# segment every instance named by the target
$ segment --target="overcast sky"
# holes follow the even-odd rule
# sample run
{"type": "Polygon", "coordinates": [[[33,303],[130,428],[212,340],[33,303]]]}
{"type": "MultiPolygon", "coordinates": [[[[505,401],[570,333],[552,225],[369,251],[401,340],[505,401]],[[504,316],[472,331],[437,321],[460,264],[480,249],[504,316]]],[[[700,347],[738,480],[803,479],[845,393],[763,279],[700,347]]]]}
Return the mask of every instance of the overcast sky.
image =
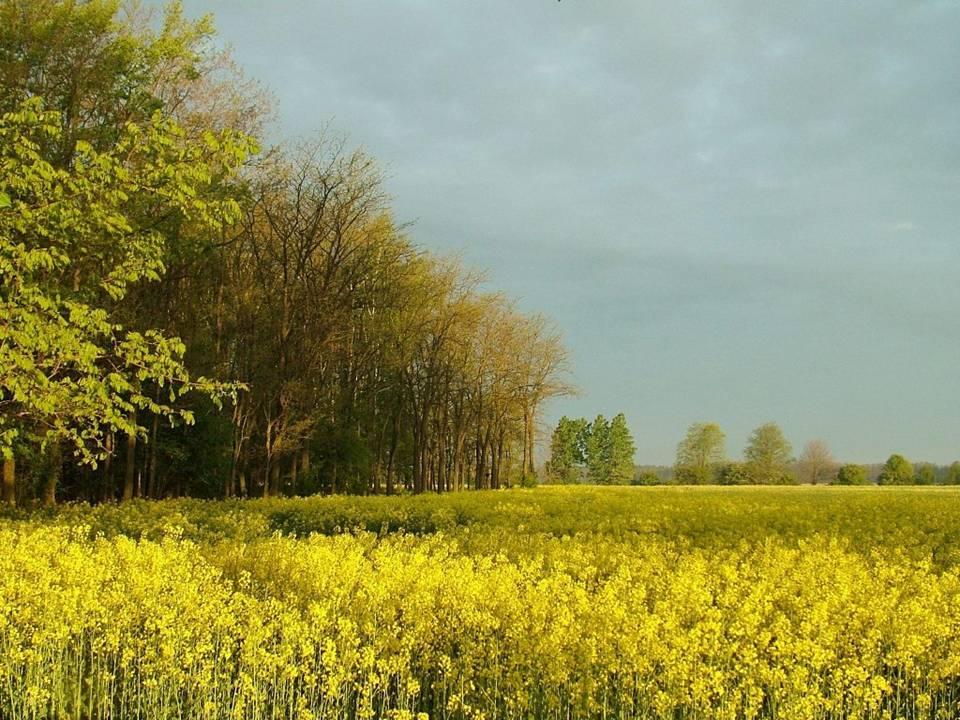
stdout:
{"type": "Polygon", "coordinates": [[[739,457],[750,429],[767,420],[780,422],[797,453],[809,438],[824,437],[842,460],[881,461],[894,451],[942,463],[960,455],[960,2],[647,2],[603,0],[295,0],[185,0],[190,16],[213,11],[222,37],[246,71],[270,87],[278,100],[276,136],[303,137],[329,122],[385,165],[397,218],[415,222],[411,235],[429,249],[462,253],[468,264],[488,269],[492,285],[556,320],[571,351],[580,397],[554,402],[549,417],[626,413],[643,463],[669,463],[689,422],[717,421],[727,433],[729,455],[739,457]]]}

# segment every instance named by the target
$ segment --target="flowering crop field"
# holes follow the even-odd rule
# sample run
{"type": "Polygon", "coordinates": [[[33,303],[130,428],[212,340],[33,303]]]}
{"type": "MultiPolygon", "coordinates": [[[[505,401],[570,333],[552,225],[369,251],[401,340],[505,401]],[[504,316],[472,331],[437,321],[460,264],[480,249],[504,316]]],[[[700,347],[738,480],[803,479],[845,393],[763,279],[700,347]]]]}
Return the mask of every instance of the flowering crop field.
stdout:
{"type": "Polygon", "coordinates": [[[6,514],[0,520],[0,717],[5,718],[550,718],[960,718],[960,491],[942,488],[563,488],[392,498],[318,498],[222,502],[167,501],[6,514]]]}

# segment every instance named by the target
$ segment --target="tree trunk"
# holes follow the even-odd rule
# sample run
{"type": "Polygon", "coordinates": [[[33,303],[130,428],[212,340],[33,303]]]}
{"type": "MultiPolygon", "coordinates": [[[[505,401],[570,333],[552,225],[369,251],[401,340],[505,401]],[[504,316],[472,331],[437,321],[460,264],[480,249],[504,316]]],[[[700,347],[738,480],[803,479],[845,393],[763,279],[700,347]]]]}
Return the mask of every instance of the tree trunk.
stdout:
{"type": "Polygon", "coordinates": [[[146,496],[152,498],[156,496],[157,488],[156,484],[157,476],[157,450],[159,419],[159,415],[154,414],[152,421],[151,434],[148,452],[148,458],[147,483],[146,496]]]}
{"type": "Polygon", "coordinates": [[[280,470],[281,470],[279,457],[272,463],[269,481],[270,481],[270,491],[271,495],[279,495],[280,486],[281,482],[280,477],[280,470]]]}
{"type": "Polygon", "coordinates": [[[16,505],[16,469],[14,457],[12,455],[3,459],[2,496],[3,502],[9,505],[16,505]]]}
{"type": "Polygon", "coordinates": [[[114,451],[114,433],[110,430],[105,438],[106,454],[104,461],[103,470],[102,501],[116,500],[116,491],[112,468],[112,463],[114,451]]]}
{"type": "Polygon", "coordinates": [[[301,449],[300,458],[300,473],[304,481],[309,481],[310,477],[309,478],[311,467],[311,457],[309,447],[305,447],[301,449]]]}
{"type": "Polygon", "coordinates": [[[62,469],[62,449],[59,442],[55,441],[49,446],[48,453],[48,467],[44,487],[43,500],[43,504],[48,507],[56,505],[56,489],[59,482],[62,469]]]}
{"type": "MultiPolygon", "coordinates": [[[[137,437],[135,432],[132,432],[127,435],[123,491],[122,496],[123,501],[131,500],[134,496],[135,462],[136,455],[137,437]]],[[[135,422],[135,411],[131,415],[131,420],[135,422]]]]}
{"type": "Polygon", "coordinates": [[[535,475],[535,470],[533,457],[534,435],[534,409],[524,410],[524,445],[522,475],[525,481],[528,476],[532,479],[535,475]]]}

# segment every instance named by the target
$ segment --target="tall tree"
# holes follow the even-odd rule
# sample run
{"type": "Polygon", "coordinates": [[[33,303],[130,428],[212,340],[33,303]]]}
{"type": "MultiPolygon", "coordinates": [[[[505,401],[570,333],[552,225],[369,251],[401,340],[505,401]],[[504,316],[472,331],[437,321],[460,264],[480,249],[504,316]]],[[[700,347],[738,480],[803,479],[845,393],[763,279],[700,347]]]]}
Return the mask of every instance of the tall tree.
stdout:
{"type": "Polygon", "coordinates": [[[627,424],[626,419],[623,413],[619,413],[611,420],[609,428],[610,476],[609,482],[613,484],[629,484],[633,479],[635,472],[634,458],[636,450],[634,441],[627,424]]]}
{"type": "Polygon", "coordinates": [[[610,423],[601,413],[590,423],[586,445],[586,455],[587,477],[589,482],[595,484],[609,484],[612,470],[611,461],[610,423]]]}
{"type": "Polygon", "coordinates": [[[956,485],[960,484],[960,461],[954,461],[948,468],[945,480],[946,484],[956,485]]]}
{"type": "Polygon", "coordinates": [[[915,480],[915,474],[913,466],[905,457],[899,454],[892,454],[888,459],[881,470],[877,480],[878,484],[883,485],[905,485],[914,484],[915,480]]]}
{"type": "Polygon", "coordinates": [[[788,470],[792,459],[792,447],[785,437],[781,429],[776,423],[768,422],[755,429],[750,435],[744,454],[753,482],[760,484],[782,484],[793,480],[788,470]]]}
{"type": "Polygon", "coordinates": [[[551,438],[551,452],[547,467],[547,477],[551,482],[568,484],[580,482],[584,464],[586,460],[586,449],[584,445],[586,440],[589,423],[584,419],[571,419],[565,416],[559,420],[551,438]]]}
{"type": "Polygon", "coordinates": [[[826,441],[815,439],[807,442],[797,462],[797,468],[801,481],[815,485],[819,483],[829,483],[838,468],[826,441]]]}
{"type": "Polygon", "coordinates": [[[93,464],[107,453],[106,436],[119,431],[132,436],[146,431],[137,421],[137,410],[191,421],[191,414],[174,407],[176,396],[195,388],[218,396],[227,389],[203,378],[192,378],[183,363],[183,343],[154,330],[128,331],[117,323],[112,311],[133,283],[158,279],[162,271],[162,236],[143,220],[175,213],[215,229],[237,216],[236,203],[209,196],[212,163],[235,168],[249,150],[248,142],[227,133],[197,145],[185,143],[177,126],[158,117],[145,126],[129,126],[113,148],[100,152],[81,140],[75,145],[76,159],[68,168],[57,168],[42,153],[49,139],[54,147],[63,139],[62,114],[43,111],[40,99],[27,101],[16,111],[0,116],[0,274],[4,290],[0,298],[0,454],[12,457],[15,440],[34,439],[44,445],[66,441],[80,459],[93,464]],[[165,404],[143,389],[148,384],[166,387],[171,402],[165,404]]]}
{"type": "Polygon", "coordinates": [[[725,435],[717,423],[696,422],[689,426],[686,435],[677,448],[675,468],[675,477],[678,482],[686,484],[706,484],[714,481],[718,470],[725,459],[725,435]]]}

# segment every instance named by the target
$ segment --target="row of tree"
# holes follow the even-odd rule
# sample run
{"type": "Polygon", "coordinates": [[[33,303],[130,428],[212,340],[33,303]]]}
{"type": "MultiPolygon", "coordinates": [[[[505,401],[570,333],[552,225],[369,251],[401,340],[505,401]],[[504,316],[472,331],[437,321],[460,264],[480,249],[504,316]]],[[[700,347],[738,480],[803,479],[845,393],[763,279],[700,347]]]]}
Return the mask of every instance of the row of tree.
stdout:
{"type": "Polygon", "coordinates": [[[482,276],[418,247],[393,219],[380,170],[370,157],[327,133],[293,148],[260,148],[259,138],[270,113],[268,94],[240,74],[229,54],[215,48],[211,19],[188,21],[175,3],[159,18],[115,0],[0,0],[0,454],[4,455],[3,500],[64,497],[94,500],[186,494],[206,496],[326,492],[440,491],[533,482],[534,440],[543,403],[568,391],[565,350],[555,329],[542,316],[520,313],[508,299],[482,290],[482,276]]]}
{"type": "Polygon", "coordinates": [[[934,484],[960,484],[960,461],[938,472],[934,465],[925,462],[916,468],[900,454],[893,454],[872,478],[869,466],[852,463],[842,464],[836,461],[827,443],[819,439],[808,441],[797,459],[793,458],[792,446],[776,423],[765,423],[752,432],[743,453],[744,461],[728,461],[725,449],[725,435],[717,423],[698,422],[690,425],[683,440],[679,443],[673,473],[673,481],[684,484],[791,484],[796,483],[858,485],[873,482],[883,485],[934,484]]]}
{"type": "MultiPolygon", "coordinates": [[[[792,446],[777,423],[765,423],[751,432],[741,461],[728,459],[726,451],[726,435],[717,423],[699,422],[691,424],[677,448],[675,464],[670,468],[628,468],[624,455],[617,473],[600,472],[590,453],[590,425],[584,420],[574,420],[564,417],[559,422],[552,436],[550,461],[546,464],[546,477],[549,482],[564,483],[582,482],[650,485],[668,483],[697,485],[790,484],[800,483],[817,484],[861,485],[875,482],[881,485],[911,485],[960,484],[960,461],[941,468],[928,463],[914,465],[901,455],[893,453],[883,465],[874,467],[851,463],[843,464],[836,461],[827,443],[817,438],[806,443],[799,457],[794,458],[792,446]]],[[[633,457],[633,444],[631,438],[629,458],[633,457]]]]}
{"type": "Polygon", "coordinates": [[[544,467],[548,482],[559,483],[625,484],[631,482],[634,476],[635,444],[624,415],[620,412],[609,421],[601,414],[591,423],[584,418],[572,419],[565,416],[561,418],[552,434],[550,448],[550,458],[544,467]]]}

